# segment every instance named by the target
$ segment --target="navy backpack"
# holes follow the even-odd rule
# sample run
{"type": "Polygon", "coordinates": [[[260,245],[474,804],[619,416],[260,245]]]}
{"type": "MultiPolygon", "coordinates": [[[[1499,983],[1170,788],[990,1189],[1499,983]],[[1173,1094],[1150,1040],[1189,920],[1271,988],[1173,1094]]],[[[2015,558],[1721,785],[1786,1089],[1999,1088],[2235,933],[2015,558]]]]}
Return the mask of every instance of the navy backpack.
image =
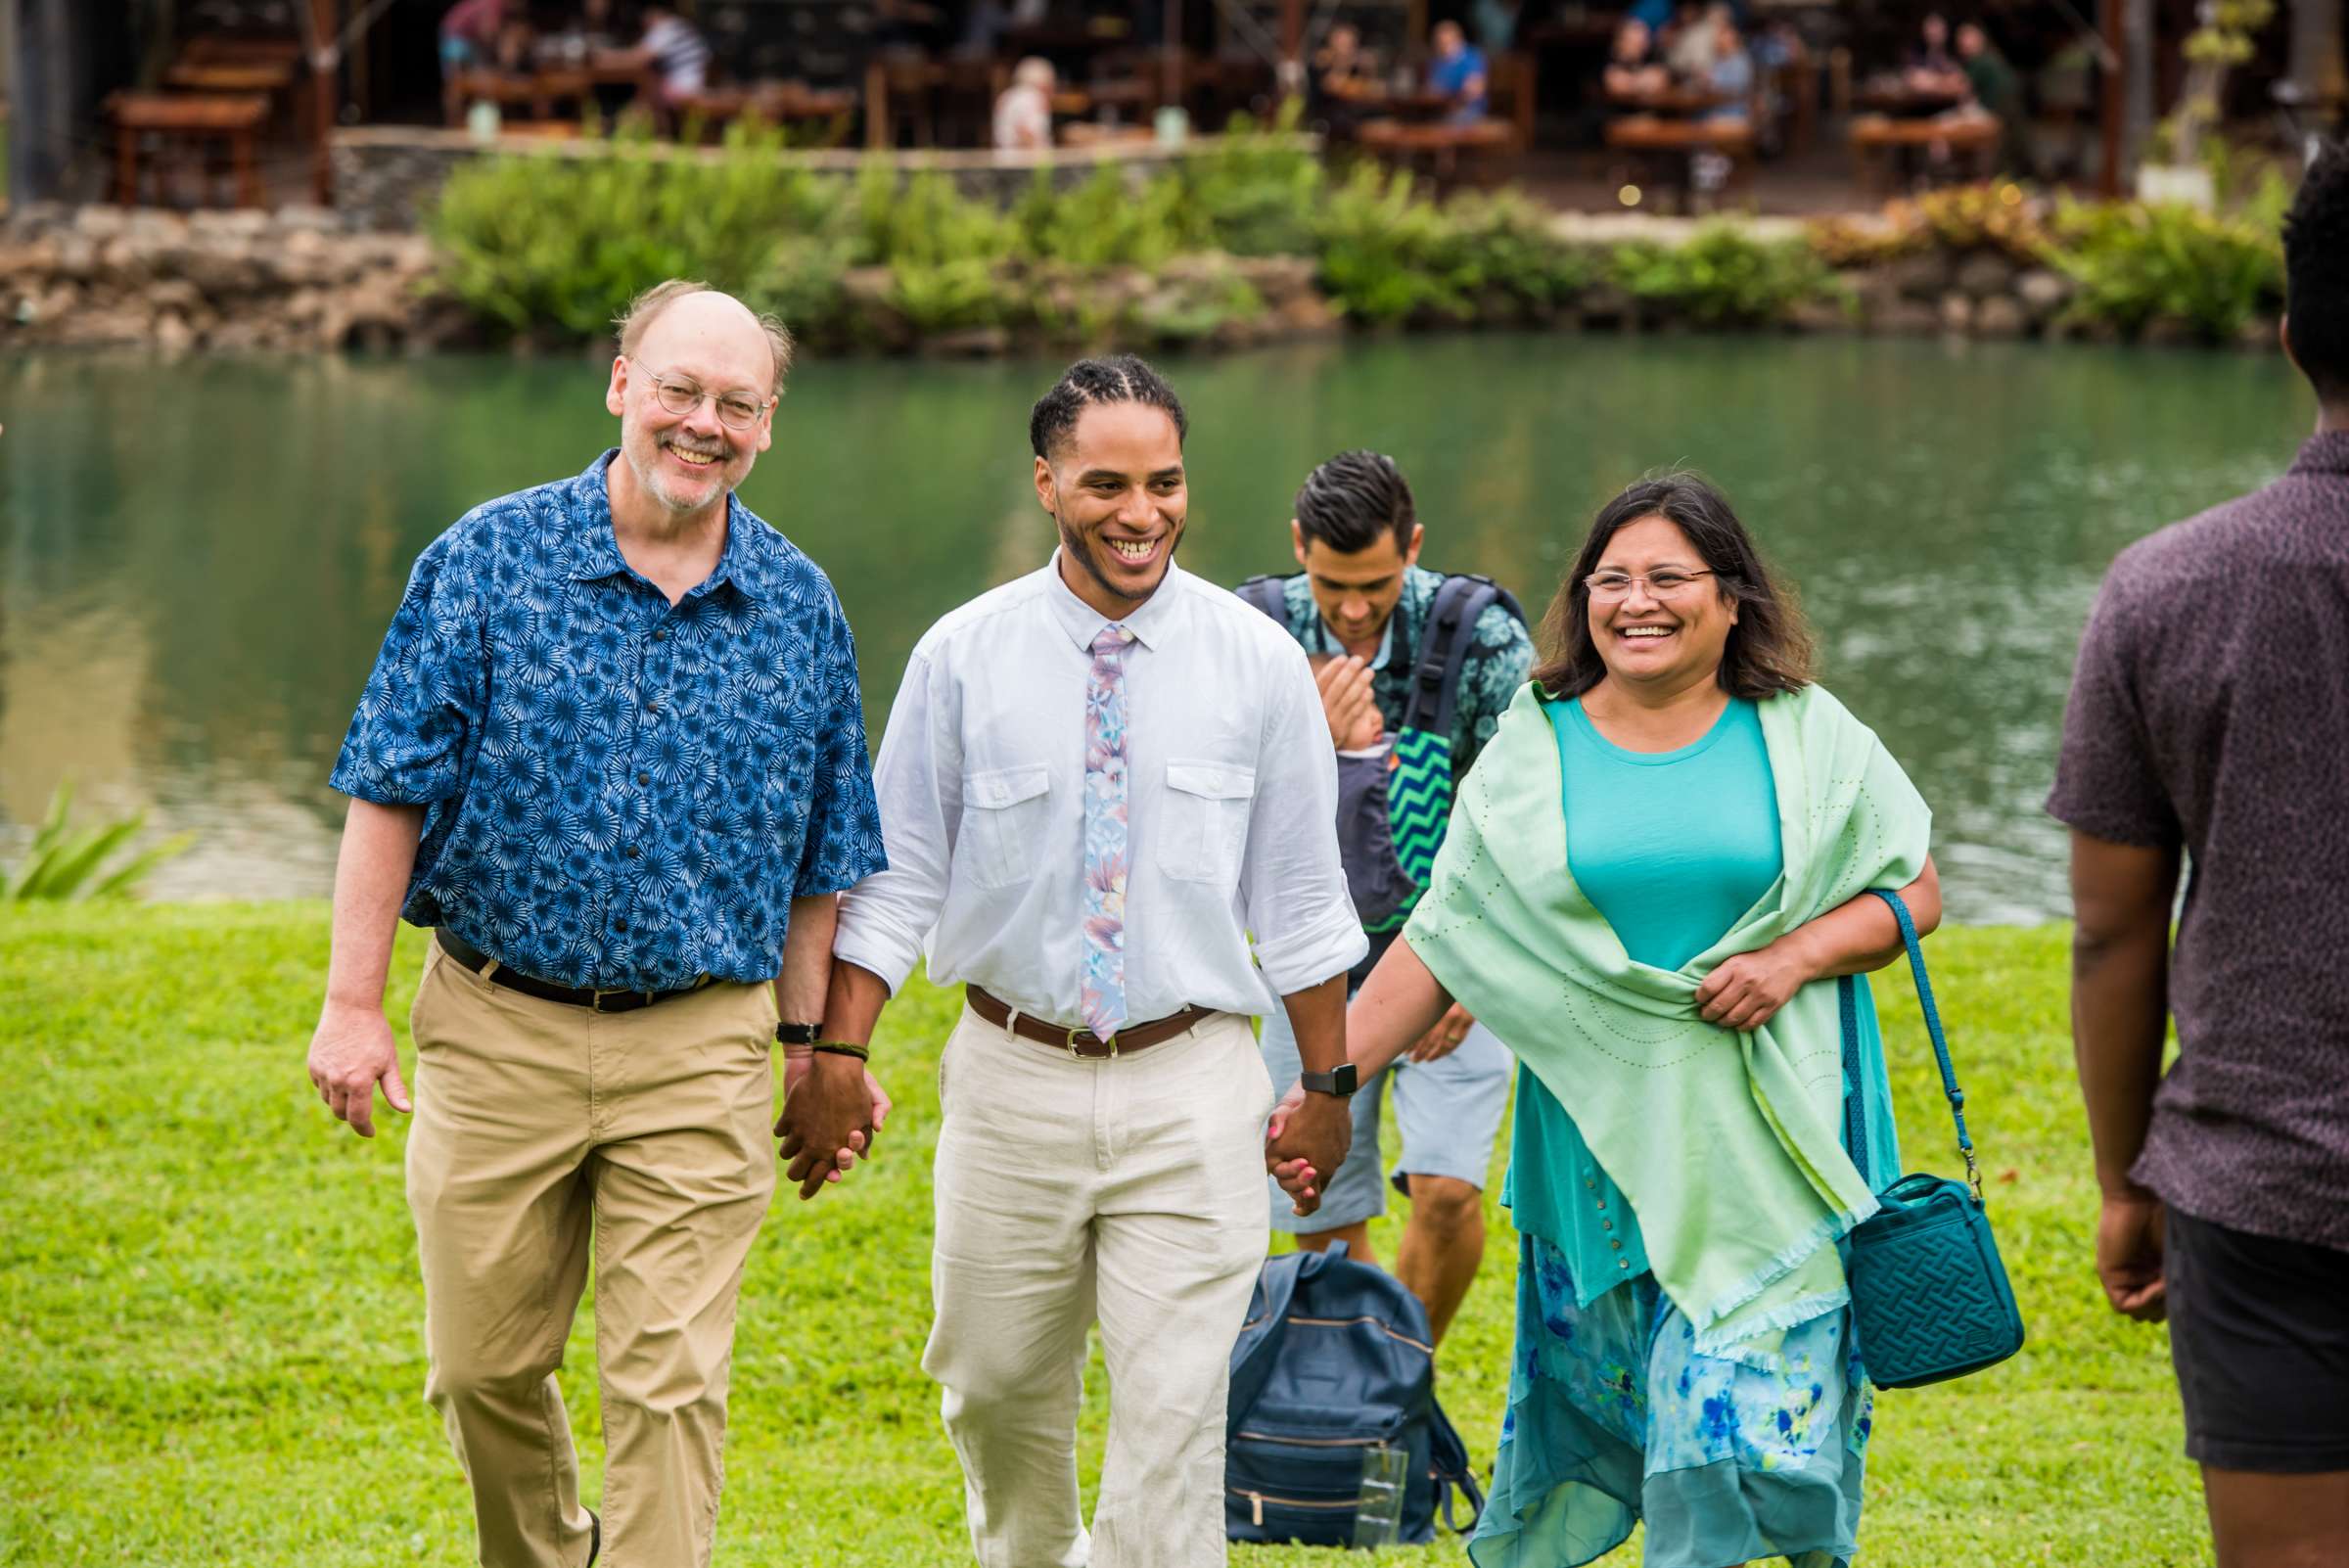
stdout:
{"type": "Polygon", "coordinates": [[[1464,1533],[1484,1506],[1465,1449],[1434,1398],[1432,1346],[1422,1306],[1392,1274],[1349,1259],[1342,1241],[1319,1253],[1300,1251],[1271,1258],[1264,1266],[1233,1354],[1227,1420],[1226,1533],[1234,1541],[1351,1545],[1365,1448],[1402,1448],[1408,1457],[1400,1540],[1415,1545],[1432,1541],[1439,1509],[1449,1527],[1464,1533]],[[1451,1493],[1456,1486],[1469,1501],[1467,1520],[1455,1522],[1451,1493]]]}

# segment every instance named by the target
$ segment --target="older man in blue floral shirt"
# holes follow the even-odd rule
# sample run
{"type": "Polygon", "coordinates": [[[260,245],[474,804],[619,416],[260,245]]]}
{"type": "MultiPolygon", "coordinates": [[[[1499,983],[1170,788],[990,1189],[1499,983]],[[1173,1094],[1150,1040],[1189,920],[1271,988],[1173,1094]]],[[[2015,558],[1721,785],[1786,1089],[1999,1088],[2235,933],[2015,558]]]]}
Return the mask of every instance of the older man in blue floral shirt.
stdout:
{"type": "Polygon", "coordinates": [[[769,433],[791,344],[781,325],[696,284],[651,290],[625,316],[606,396],[622,440],[576,478],[508,495],[472,510],[420,557],[332,777],[352,798],[338,875],[329,991],[308,1062],[322,1099],[361,1135],[372,1135],[374,1090],[409,1110],[382,999],[396,916],[437,929],[412,1013],[418,1071],[406,1176],[426,1286],[430,1398],[472,1484],[483,1565],[577,1568],[604,1545],[625,1564],[706,1565],[716,1513],[729,1356],[740,1273],[775,1184],[770,1040],[794,1042],[778,1132],[805,1198],[854,1161],[888,1110],[856,1049],[816,1046],[839,892],[884,866],[850,629],[824,574],[733,497],[769,433]],[[584,1506],[556,1374],[587,1272],[591,1235],[607,1465],[601,1519],[584,1506]]]}

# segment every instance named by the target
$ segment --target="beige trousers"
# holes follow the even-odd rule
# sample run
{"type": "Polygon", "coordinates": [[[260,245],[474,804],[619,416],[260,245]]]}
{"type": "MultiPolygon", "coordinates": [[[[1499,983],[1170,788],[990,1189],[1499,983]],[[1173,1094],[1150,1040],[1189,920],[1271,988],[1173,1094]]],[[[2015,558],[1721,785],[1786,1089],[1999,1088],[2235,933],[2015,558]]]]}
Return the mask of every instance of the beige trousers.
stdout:
{"type": "Polygon", "coordinates": [[[418,1065],[405,1173],[427,1291],[428,1400],[438,1410],[471,1485],[484,1568],[579,1568],[590,1547],[573,1442],[556,1376],[594,1251],[597,1356],[607,1448],[600,1568],[700,1568],[710,1557],[719,1488],[729,1361],[741,1270],[773,1190],[771,1034],[776,1017],[771,987],[723,984],[628,1013],[606,1014],[527,996],[468,972],[432,946],[412,1014],[418,1065]]]}
{"type": "Polygon", "coordinates": [[[1247,1019],[1223,1014],[1131,1056],[1092,1062],[1018,1038],[965,1010],[941,1061],[943,1119],[936,1156],[935,1324],[923,1365],[944,1388],[942,1413],[965,1472],[968,1520],[978,1561],[990,1568],[1195,1568],[1223,1564],[1223,1455],[1228,1359],[1267,1248],[1268,1210],[1262,1148],[1273,1093],[1247,1019]],[[1099,1320],[1111,1391],[1111,1422],[1092,1535],[1081,1520],[1075,1440],[1088,1327],[1099,1320]]]}

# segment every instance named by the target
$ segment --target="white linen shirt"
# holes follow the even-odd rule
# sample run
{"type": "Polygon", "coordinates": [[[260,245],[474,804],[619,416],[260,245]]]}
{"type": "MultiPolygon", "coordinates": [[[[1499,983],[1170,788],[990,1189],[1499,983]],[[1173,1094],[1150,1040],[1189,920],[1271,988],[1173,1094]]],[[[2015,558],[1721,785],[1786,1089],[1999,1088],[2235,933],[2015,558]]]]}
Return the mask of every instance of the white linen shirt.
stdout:
{"type": "MultiPolygon", "coordinates": [[[[1337,773],[1320,702],[1302,647],[1268,618],[1171,563],[1158,590],[1123,623],[1135,636],[1123,661],[1128,710],[1128,862],[1124,949],[1128,1022],[1145,1023],[1193,1005],[1250,1016],[1350,968],[1367,949],[1344,878],[1335,832],[1337,773]]],[[[1085,702],[1095,635],[1110,623],[1061,581],[1058,552],[1045,568],[993,590],[941,619],[917,644],[894,706],[873,773],[889,865],[843,896],[834,955],[875,973],[896,992],[920,955],[938,984],[975,983],[1019,1011],[1064,1027],[1081,1024],[1085,702]]]]}

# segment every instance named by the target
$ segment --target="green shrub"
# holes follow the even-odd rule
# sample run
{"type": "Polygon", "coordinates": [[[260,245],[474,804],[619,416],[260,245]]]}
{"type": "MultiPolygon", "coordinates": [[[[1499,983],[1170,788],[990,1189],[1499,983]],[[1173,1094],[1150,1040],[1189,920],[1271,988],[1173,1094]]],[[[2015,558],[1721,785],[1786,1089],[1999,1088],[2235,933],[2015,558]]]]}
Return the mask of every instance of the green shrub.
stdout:
{"type": "Polygon", "coordinates": [[[1451,226],[1451,271],[1456,285],[1499,291],[1533,308],[1545,309],[1565,304],[1596,279],[1599,268],[1589,254],[1558,238],[1550,211],[1517,191],[1468,195],[1453,199],[1447,210],[1451,226]]]}
{"type": "Polygon", "coordinates": [[[1465,320],[1474,305],[1454,271],[1459,259],[1454,225],[1440,208],[1415,196],[1411,175],[1400,169],[1390,174],[1365,161],[1326,200],[1316,224],[1319,280],[1339,309],[1350,318],[1374,325],[1398,323],[1419,312],[1465,320]]]}
{"type": "Polygon", "coordinates": [[[1065,193],[1055,191],[1048,173],[1040,169],[1010,216],[1018,243],[1033,256],[1091,268],[1131,265],[1154,269],[1186,247],[1181,216],[1183,194],[1180,180],[1163,175],[1134,189],[1120,164],[1105,161],[1085,180],[1065,193]]]}
{"type": "Polygon", "coordinates": [[[1247,115],[1234,115],[1220,143],[1183,161],[1178,176],[1186,233],[1195,241],[1241,256],[1301,255],[1314,253],[1314,213],[1323,201],[1329,182],[1318,155],[1295,144],[1303,103],[1292,98],[1271,124],[1260,129],[1247,115]]]}
{"type": "Polygon", "coordinates": [[[929,335],[1003,324],[1010,313],[1014,296],[998,276],[995,262],[984,256],[965,256],[936,261],[902,260],[892,263],[889,302],[918,334],[929,335]]]}
{"type": "Polygon", "coordinates": [[[944,172],[923,168],[901,181],[894,168],[876,160],[863,163],[855,185],[852,256],[861,263],[931,265],[952,262],[1000,259],[1015,253],[1019,233],[1010,219],[990,205],[964,197],[944,172]]]}
{"type": "Polygon", "coordinates": [[[1781,320],[1798,304],[1832,297],[1838,288],[1828,268],[1806,240],[1762,241],[1727,220],[1703,224],[1686,242],[1674,248],[1640,240],[1617,246],[1606,263],[1609,277],[1635,298],[1706,326],[1755,325],[1781,320]]]}
{"type": "Polygon", "coordinates": [[[601,336],[629,298],[667,277],[695,276],[755,300],[783,242],[832,232],[843,205],[841,185],[778,162],[776,134],[749,126],[735,128],[718,154],[709,159],[665,158],[640,138],[618,141],[608,156],[580,158],[547,155],[488,159],[462,168],[447,181],[427,227],[446,258],[442,286],[476,313],[516,333],[552,326],[576,337],[601,336]]]}
{"type": "Polygon", "coordinates": [[[2071,314],[2135,332],[2155,319],[2184,322],[2210,339],[2230,339],[2262,314],[2280,308],[2282,296],[2282,253],[2279,230],[2254,218],[2219,216],[2181,205],[2067,204],[2059,210],[2049,259],[2077,285],[2071,314]]]}
{"type": "Polygon", "coordinates": [[[128,844],[145,824],[144,810],[89,828],[71,829],[68,824],[73,789],[69,781],[58,784],[45,817],[21,862],[0,881],[0,901],[58,900],[129,898],[151,871],[181,853],[193,842],[193,834],[183,833],[155,845],[107,870],[107,862],[128,844]]]}

